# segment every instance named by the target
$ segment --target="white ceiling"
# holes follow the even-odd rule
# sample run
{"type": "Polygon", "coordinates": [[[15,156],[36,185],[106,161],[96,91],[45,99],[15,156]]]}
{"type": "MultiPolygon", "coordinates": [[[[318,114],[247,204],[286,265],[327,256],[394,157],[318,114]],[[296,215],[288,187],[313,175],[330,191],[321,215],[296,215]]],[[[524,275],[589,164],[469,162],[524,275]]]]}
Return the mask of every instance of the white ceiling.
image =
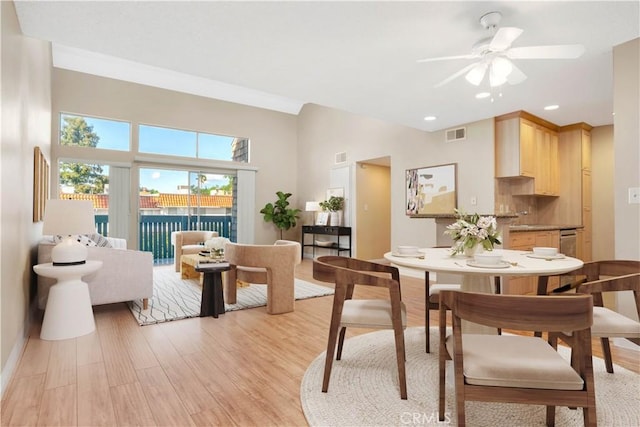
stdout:
{"type": "Polygon", "coordinates": [[[549,2],[450,2],[419,1],[302,2],[135,1],[113,2],[81,1],[15,1],[19,22],[25,35],[54,42],[54,66],[149,84],[296,114],[304,103],[314,103],[430,131],[444,129],[522,109],[559,125],[583,122],[596,126],[612,123],[612,47],[640,36],[640,1],[623,2],[549,2]],[[462,77],[438,89],[433,86],[473,61],[465,59],[430,63],[415,63],[420,58],[468,54],[476,41],[490,34],[478,23],[479,16],[493,10],[503,13],[501,26],[515,26],[525,30],[512,46],[583,44],[587,52],[575,60],[515,60],[528,79],[517,86],[503,85],[501,98],[495,90],[496,101],[474,99],[479,89],[467,83],[462,77]],[[541,108],[558,103],[559,110],[547,112],[541,108]],[[438,117],[433,123],[422,120],[427,114],[438,117]]]}

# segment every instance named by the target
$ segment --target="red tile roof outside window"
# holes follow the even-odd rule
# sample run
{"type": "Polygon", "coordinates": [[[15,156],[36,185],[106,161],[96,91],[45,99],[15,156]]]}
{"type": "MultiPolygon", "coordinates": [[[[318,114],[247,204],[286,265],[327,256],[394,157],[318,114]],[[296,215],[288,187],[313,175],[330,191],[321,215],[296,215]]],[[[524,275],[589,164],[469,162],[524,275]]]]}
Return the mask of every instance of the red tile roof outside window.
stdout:
{"type": "MultiPolygon", "coordinates": [[[[175,194],[161,193],[156,195],[141,195],[139,198],[139,205],[140,209],[154,209],[174,207],[187,207],[188,195],[184,194],[175,194]]],[[[232,208],[232,195],[201,195],[198,202],[198,197],[192,194],[190,201],[191,206],[197,206],[215,208],[232,208]]],[[[94,209],[108,209],[108,194],[79,194],[73,193],[71,194],[61,194],[60,199],[81,200],[88,200],[92,201],[94,209]]]]}

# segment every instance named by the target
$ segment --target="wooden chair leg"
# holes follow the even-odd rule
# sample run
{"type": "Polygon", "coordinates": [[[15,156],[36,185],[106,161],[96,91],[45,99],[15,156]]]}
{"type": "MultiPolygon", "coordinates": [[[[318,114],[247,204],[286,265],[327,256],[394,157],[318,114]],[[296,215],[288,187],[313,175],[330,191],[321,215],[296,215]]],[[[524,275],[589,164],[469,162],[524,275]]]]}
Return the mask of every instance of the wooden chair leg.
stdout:
{"type": "Polygon", "coordinates": [[[425,337],[426,341],[425,348],[426,353],[430,353],[430,327],[429,304],[429,271],[425,271],[425,337]]]}
{"type": "Polygon", "coordinates": [[[398,377],[400,392],[401,399],[406,400],[407,396],[406,374],[405,363],[406,357],[404,341],[404,332],[400,324],[399,330],[394,330],[395,338],[396,351],[396,355],[398,371],[398,377]]]}
{"type": "Polygon", "coordinates": [[[555,424],[555,406],[546,406],[546,423],[547,427],[553,427],[555,424]]]}
{"type": "Polygon", "coordinates": [[[346,331],[346,327],[341,327],[340,330],[338,342],[338,347],[337,351],[336,360],[341,360],[342,353],[344,340],[346,331]]]}
{"type": "Polygon", "coordinates": [[[333,360],[333,356],[335,351],[338,332],[337,324],[334,326],[332,323],[330,331],[327,348],[326,355],[324,373],[322,389],[322,392],[327,392],[331,373],[333,360]]]}
{"type": "MultiPolygon", "coordinates": [[[[445,391],[446,362],[446,356],[443,352],[443,349],[440,349],[439,354],[439,407],[438,411],[439,417],[439,421],[445,421],[445,396],[446,390],[445,391]]],[[[446,353],[446,348],[444,350],[446,353]]]]}
{"type": "Polygon", "coordinates": [[[606,370],[609,373],[614,373],[610,346],[609,339],[605,337],[601,339],[601,343],[605,362],[606,370]]]}
{"type": "Polygon", "coordinates": [[[143,301],[143,310],[149,309],[148,308],[148,298],[144,298],[143,301]]]}

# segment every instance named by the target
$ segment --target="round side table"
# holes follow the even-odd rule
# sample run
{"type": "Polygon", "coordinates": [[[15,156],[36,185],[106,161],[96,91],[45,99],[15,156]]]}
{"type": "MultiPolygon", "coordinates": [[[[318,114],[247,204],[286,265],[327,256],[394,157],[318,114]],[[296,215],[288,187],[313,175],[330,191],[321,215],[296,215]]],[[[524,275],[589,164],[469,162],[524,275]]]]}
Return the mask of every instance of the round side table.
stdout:
{"type": "Polygon", "coordinates": [[[53,266],[52,263],[38,264],[33,267],[34,271],[41,276],[57,279],[57,283],[50,287],[40,337],[44,340],[60,340],[73,338],[89,334],[95,330],[95,324],[87,282],[81,281],[82,277],[95,272],[102,267],[102,261],[88,260],[85,264],[65,266],[53,266]]]}

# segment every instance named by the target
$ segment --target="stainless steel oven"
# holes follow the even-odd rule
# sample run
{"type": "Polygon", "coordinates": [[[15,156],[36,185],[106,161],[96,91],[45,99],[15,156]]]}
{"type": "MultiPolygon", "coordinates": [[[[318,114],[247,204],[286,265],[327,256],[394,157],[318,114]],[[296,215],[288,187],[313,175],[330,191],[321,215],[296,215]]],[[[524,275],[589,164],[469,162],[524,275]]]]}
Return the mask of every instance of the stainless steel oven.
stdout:
{"type": "MultiPolygon", "coordinates": [[[[561,229],[560,232],[560,241],[559,246],[560,252],[566,256],[572,257],[576,257],[577,238],[577,234],[576,229],[561,229]]],[[[576,278],[575,276],[564,276],[561,280],[559,285],[562,287],[568,284],[574,283],[576,278]]]]}
{"type": "Polygon", "coordinates": [[[574,257],[576,256],[577,236],[576,229],[564,229],[560,231],[560,253],[564,254],[565,256],[574,257]]]}

